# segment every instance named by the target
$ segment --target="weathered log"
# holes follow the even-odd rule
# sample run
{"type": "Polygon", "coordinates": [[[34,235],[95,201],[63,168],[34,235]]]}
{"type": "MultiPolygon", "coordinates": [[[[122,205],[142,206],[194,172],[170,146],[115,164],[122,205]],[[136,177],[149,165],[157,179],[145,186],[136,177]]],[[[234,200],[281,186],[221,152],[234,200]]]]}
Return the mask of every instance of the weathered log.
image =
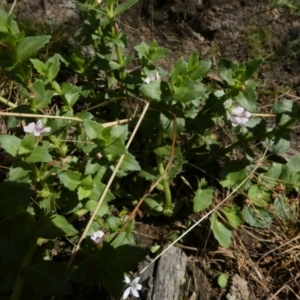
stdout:
{"type": "MultiPolygon", "coordinates": [[[[152,300],[176,300],[179,298],[181,291],[181,285],[183,282],[185,274],[187,261],[187,257],[185,253],[179,248],[175,247],[171,247],[167,252],[162,255],[157,264],[157,266],[152,264],[146,271],[142,273],[140,282],[145,286],[146,283],[148,285],[148,289],[143,295],[143,299],[152,300]]],[[[146,261],[140,265],[139,270],[141,270],[150,263],[146,261]]]]}

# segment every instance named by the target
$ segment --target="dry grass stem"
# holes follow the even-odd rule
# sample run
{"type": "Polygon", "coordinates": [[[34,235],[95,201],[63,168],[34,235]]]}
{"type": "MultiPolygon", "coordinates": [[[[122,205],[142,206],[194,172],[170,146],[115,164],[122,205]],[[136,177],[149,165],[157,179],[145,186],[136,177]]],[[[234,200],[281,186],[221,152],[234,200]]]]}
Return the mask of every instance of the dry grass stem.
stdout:
{"type": "MultiPolygon", "coordinates": [[[[83,121],[82,119],[75,117],[56,116],[50,115],[32,114],[20,113],[16,113],[4,112],[0,111],[0,115],[5,116],[12,116],[26,118],[38,118],[57,119],[61,119],[65,120],[76,121],[82,123],[83,121]]],[[[103,127],[109,127],[130,122],[132,119],[133,118],[129,118],[127,119],[119,120],[111,122],[109,122],[101,124],[103,127]]]]}

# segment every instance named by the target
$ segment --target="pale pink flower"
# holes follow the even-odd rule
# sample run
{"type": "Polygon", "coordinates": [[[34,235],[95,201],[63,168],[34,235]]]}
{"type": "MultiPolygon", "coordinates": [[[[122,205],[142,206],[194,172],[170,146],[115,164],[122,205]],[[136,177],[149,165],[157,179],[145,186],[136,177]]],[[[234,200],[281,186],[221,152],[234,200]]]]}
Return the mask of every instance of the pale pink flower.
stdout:
{"type": "Polygon", "coordinates": [[[231,122],[234,127],[239,126],[237,125],[242,125],[246,124],[249,120],[250,116],[251,118],[251,113],[245,110],[243,107],[239,106],[234,108],[233,108],[231,112],[231,122]]]}
{"type": "Polygon", "coordinates": [[[104,240],[105,233],[101,230],[97,230],[99,231],[94,232],[90,237],[93,242],[97,245],[102,244],[104,240]]]}
{"type": "Polygon", "coordinates": [[[51,131],[51,127],[43,127],[43,123],[42,120],[40,120],[36,123],[32,122],[28,124],[29,125],[23,127],[24,131],[25,132],[30,133],[34,133],[34,136],[39,136],[45,133],[49,133],[51,131]]]}

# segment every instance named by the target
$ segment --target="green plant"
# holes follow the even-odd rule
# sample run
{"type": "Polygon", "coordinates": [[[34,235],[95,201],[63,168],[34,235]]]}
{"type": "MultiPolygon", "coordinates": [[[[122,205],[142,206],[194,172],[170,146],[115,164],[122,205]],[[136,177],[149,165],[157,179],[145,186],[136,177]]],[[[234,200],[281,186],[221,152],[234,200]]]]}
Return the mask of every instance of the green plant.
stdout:
{"type": "MultiPolygon", "coordinates": [[[[268,226],[273,221],[273,213],[269,207],[273,201],[269,192],[280,182],[289,182],[291,190],[299,178],[298,156],[288,165],[257,166],[252,141],[261,140],[276,154],[289,148],[289,127],[299,119],[300,111],[291,101],[285,100],[272,106],[276,116],[257,113],[256,100],[258,83],[250,80],[263,62],[259,58],[239,65],[227,59],[221,59],[217,67],[223,86],[206,85],[204,79],[211,68],[212,62],[200,60],[196,52],[192,52],[187,61],[181,57],[170,72],[156,66],[170,51],[153,43],[142,42],[128,55],[122,54],[127,40],[115,19],[138,1],[129,0],[117,6],[115,0],[108,0],[101,3],[94,1],[83,2],[78,5],[85,17],[85,22],[77,33],[77,38],[81,41],[71,55],[55,53],[46,59],[38,58],[35,54],[51,41],[51,36],[25,36],[11,15],[0,9],[0,66],[3,76],[17,85],[21,100],[16,103],[1,96],[0,101],[12,110],[0,114],[7,117],[6,124],[9,133],[0,136],[0,145],[11,157],[7,179],[0,183],[1,198],[0,203],[0,233],[1,295],[12,300],[33,297],[41,299],[49,295],[66,295],[71,293],[74,285],[91,285],[99,282],[115,297],[119,297],[123,287],[124,274],[132,271],[149,252],[135,244],[133,235],[134,213],[139,207],[148,215],[172,217],[177,214],[183,204],[177,199],[170,183],[177,181],[180,174],[188,169],[188,162],[194,160],[197,167],[204,168],[224,158],[225,164],[220,173],[219,182],[222,189],[234,189],[242,196],[246,194],[251,203],[244,201],[243,205],[232,204],[217,208],[210,216],[210,226],[217,241],[224,247],[230,246],[232,232],[245,221],[256,227],[268,226]],[[51,247],[60,244],[69,252],[71,245],[75,244],[68,261],[51,260],[51,247]],[[212,132],[220,123],[232,133],[231,143],[212,137],[212,132]],[[129,118],[120,103],[130,103],[132,99],[141,104],[134,117],[129,118]],[[71,83],[60,74],[62,67],[74,73],[79,79],[77,83],[71,83]],[[131,70],[131,62],[136,56],[141,67],[131,70]],[[108,117],[100,111],[105,104],[112,111],[108,117]],[[266,117],[275,117],[275,126],[267,126],[266,117]],[[94,55],[85,57],[82,47],[88,47],[94,55]],[[233,152],[240,149],[240,158],[233,160],[233,152]],[[134,212],[128,217],[128,212],[135,206],[134,212]],[[196,153],[203,153],[201,159],[196,153]],[[83,103],[87,109],[82,110],[83,103]]],[[[198,174],[192,206],[195,212],[202,212],[214,202],[214,186],[198,174]]],[[[278,192],[278,200],[274,201],[277,215],[283,215],[289,220],[293,220],[283,203],[284,195],[278,192]]]]}

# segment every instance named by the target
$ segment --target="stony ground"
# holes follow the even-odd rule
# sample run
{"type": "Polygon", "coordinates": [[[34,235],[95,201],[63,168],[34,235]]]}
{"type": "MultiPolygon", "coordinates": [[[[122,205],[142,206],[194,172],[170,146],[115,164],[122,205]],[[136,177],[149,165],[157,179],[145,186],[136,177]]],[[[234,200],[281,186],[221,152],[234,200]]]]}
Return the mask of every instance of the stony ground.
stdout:
{"type": "MultiPolygon", "coordinates": [[[[120,24],[129,34],[129,47],[131,48],[142,40],[151,41],[154,37],[160,45],[172,50],[172,54],[162,64],[166,69],[182,56],[187,56],[195,49],[202,58],[217,62],[220,57],[227,57],[239,62],[259,57],[265,58],[265,62],[258,75],[261,85],[259,89],[259,104],[264,111],[268,111],[271,105],[283,97],[292,99],[297,103],[300,99],[300,15],[286,8],[271,8],[272,0],[252,0],[248,1],[238,0],[140,0],[137,5],[121,17],[120,24]]],[[[232,295],[232,300],[277,299],[300,299],[299,252],[299,224],[295,224],[296,227],[284,232],[279,225],[265,230],[244,227],[235,233],[232,247],[225,251],[209,240],[209,230],[196,230],[190,237],[185,250],[188,256],[188,266],[186,272],[186,283],[183,287],[183,299],[225,299],[228,292],[232,295]],[[228,272],[231,281],[226,289],[219,288],[216,281],[219,271],[228,272]]],[[[81,21],[76,9],[75,0],[18,0],[15,8],[17,16],[23,16],[51,24],[56,23],[78,25],[81,21]]],[[[154,220],[146,220],[137,230],[150,238],[139,239],[141,243],[149,245],[154,242],[161,243],[166,240],[167,233],[176,230],[180,224],[180,218],[172,224],[155,224],[154,220]]],[[[298,151],[298,132],[296,128],[293,134],[293,150],[298,151]]],[[[199,216],[188,216],[196,221],[199,216]]],[[[213,79],[215,74],[210,74],[213,79]]]]}

